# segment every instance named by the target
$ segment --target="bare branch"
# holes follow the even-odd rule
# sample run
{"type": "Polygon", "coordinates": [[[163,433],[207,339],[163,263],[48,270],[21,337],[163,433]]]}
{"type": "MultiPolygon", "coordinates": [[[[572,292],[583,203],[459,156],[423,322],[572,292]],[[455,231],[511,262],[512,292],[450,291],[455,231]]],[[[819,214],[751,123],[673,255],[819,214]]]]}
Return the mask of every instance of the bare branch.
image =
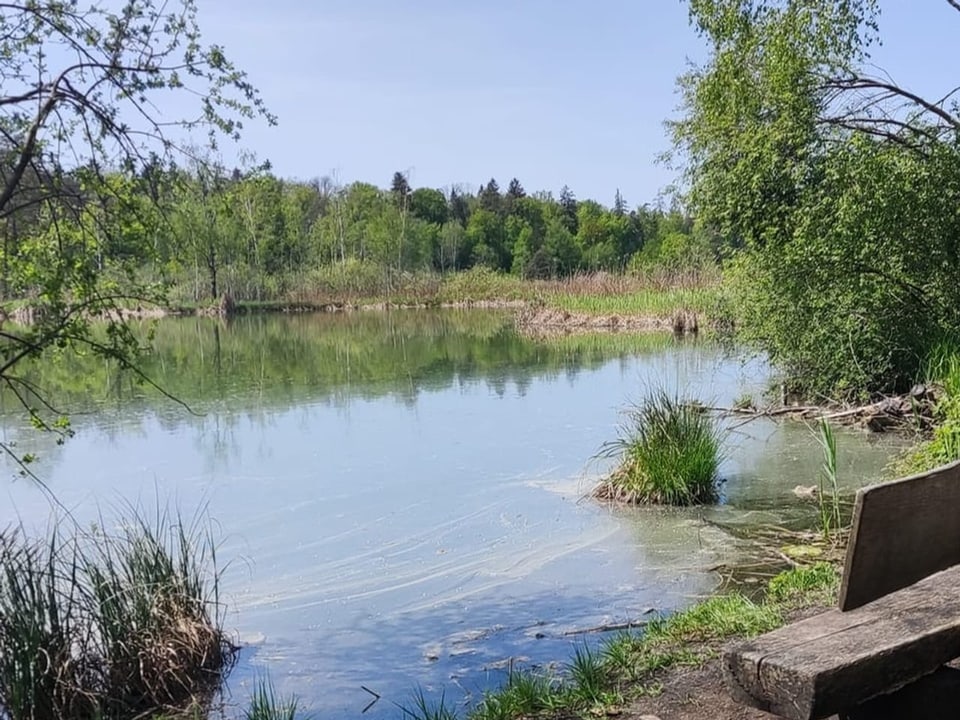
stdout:
{"type": "Polygon", "coordinates": [[[874,78],[858,76],[827,80],[824,86],[827,89],[835,89],[841,91],[872,90],[882,90],[890,94],[890,97],[899,97],[935,116],[955,130],[960,131],[960,120],[952,115],[941,107],[924,99],[918,95],[896,85],[874,78]]]}

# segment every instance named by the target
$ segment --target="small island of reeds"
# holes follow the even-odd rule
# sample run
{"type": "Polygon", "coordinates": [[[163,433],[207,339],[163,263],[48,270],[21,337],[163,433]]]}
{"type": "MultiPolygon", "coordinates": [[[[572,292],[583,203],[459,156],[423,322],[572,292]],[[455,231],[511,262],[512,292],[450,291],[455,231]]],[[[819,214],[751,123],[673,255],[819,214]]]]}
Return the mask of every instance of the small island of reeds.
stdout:
{"type": "Polygon", "coordinates": [[[716,501],[719,466],[722,459],[723,432],[715,420],[698,406],[656,387],[629,409],[618,438],[605,444],[599,453],[599,457],[620,457],[620,463],[612,473],[598,485],[593,494],[597,499],[638,504],[693,505],[716,501]]]}

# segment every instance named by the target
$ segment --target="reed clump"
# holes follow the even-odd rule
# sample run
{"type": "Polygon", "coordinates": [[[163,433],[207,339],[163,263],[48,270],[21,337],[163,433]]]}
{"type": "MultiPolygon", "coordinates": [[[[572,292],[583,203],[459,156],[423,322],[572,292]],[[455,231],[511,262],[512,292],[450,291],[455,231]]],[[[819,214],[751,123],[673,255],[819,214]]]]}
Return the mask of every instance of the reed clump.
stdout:
{"type": "Polygon", "coordinates": [[[616,440],[606,443],[600,451],[602,457],[620,457],[620,465],[593,492],[600,499],[644,504],[691,505],[711,502],[716,499],[719,467],[722,459],[723,433],[716,421],[696,404],[685,401],[660,389],[654,389],[639,403],[630,408],[627,421],[616,440]]]}
{"type": "Polygon", "coordinates": [[[139,515],[115,531],[54,528],[44,539],[30,538],[21,528],[0,532],[0,716],[12,720],[114,718],[121,719],[180,712],[205,707],[234,663],[237,650],[224,632],[222,612],[217,593],[218,575],[213,541],[197,522],[186,526],[179,517],[161,514],[151,523],[139,515]]]}

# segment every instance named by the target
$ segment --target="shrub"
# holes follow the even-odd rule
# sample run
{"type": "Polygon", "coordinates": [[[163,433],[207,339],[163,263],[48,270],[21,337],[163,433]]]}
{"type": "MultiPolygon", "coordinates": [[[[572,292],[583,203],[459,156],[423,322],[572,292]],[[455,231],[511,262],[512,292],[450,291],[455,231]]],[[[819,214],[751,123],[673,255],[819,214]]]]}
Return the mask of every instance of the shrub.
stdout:
{"type": "Polygon", "coordinates": [[[622,457],[621,464],[597,490],[597,497],[629,502],[686,505],[710,502],[716,499],[718,471],[721,460],[722,433],[714,420],[697,406],[657,389],[629,411],[629,421],[621,430],[620,437],[604,446],[600,455],[622,457]]]}
{"type": "Polygon", "coordinates": [[[928,384],[938,387],[940,391],[934,413],[936,423],[931,436],[908,451],[894,463],[893,470],[901,475],[925,472],[960,459],[960,342],[955,338],[948,337],[933,345],[923,364],[923,377],[928,384]]]}

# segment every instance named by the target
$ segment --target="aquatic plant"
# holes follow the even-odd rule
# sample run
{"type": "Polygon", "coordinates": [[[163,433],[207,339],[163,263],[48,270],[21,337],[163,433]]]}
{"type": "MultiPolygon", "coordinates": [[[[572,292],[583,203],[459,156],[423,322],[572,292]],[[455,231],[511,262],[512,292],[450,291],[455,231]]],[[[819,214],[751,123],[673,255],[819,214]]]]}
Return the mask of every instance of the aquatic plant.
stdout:
{"type": "Polygon", "coordinates": [[[16,720],[40,718],[134,718],[161,711],[180,711],[204,705],[232,666],[236,650],[224,634],[217,594],[218,576],[212,542],[197,524],[185,525],[180,518],[160,514],[152,525],[138,514],[114,535],[99,529],[66,533],[56,525],[45,539],[30,539],[22,529],[0,533],[0,717],[16,720]]]}
{"type": "Polygon", "coordinates": [[[404,717],[410,720],[457,720],[457,715],[455,710],[447,704],[445,693],[442,693],[438,703],[433,703],[427,698],[422,688],[418,688],[413,696],[412,703],[408,705],[398,705],[404,717]]]}
{"type": "Polygon", "coordinates": [[[258,680],[250,699],[248,707],[244,711],[245,720],[295,720],[300,710],[300,702],[296,696],[284,697],[277,693],[270,677],[265,677],[258,680]]]}
{"type": "Polygon", "coordinates": [[[836,439],[831,426],[825,419],[820,419],[818,426],[818,438],[823,450],[823,461],[818,478],[819,490],[817,494],[820,528],[825,540],[830,541],[833,532],[839,531],[843,524],[840,505],[838,481],[836,439]]]}
{"type": "Polygon", "coordinates": [[[642,401],[628,410],[628,422],[621,429],[619,438],[602,446],[600,457],[621,457],[621,464],[596,490],[596,497],[627,502],[687,505],[711,502],[716,498],[723,432],[714,419],[697,406],[661,389],[653,389],[642,401]]]}

